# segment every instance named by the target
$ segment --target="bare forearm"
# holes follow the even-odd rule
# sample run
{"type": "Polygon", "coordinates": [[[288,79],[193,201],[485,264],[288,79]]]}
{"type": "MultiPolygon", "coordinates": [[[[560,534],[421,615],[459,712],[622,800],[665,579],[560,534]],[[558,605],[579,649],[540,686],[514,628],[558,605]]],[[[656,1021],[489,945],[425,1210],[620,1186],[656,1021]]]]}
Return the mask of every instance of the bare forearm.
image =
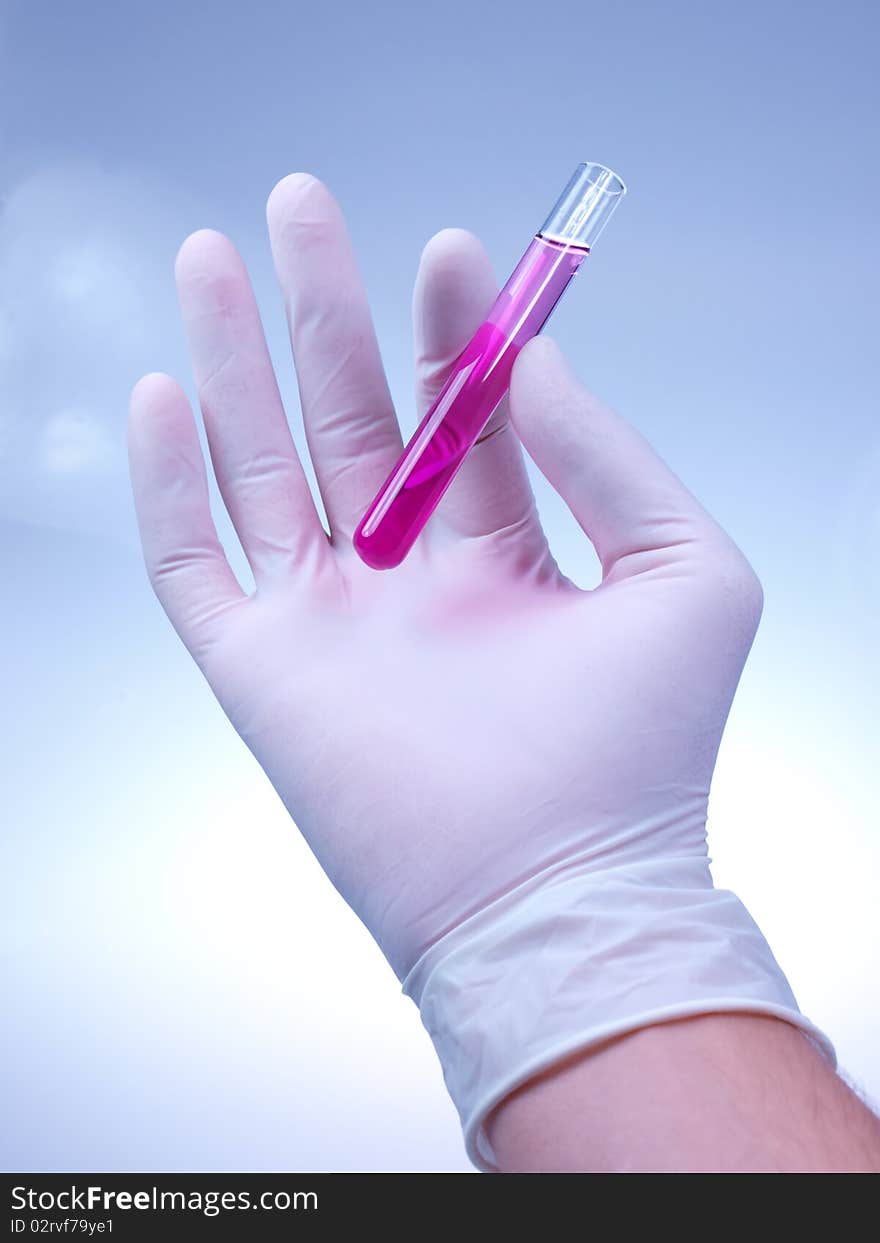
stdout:
{"type": "Polygon", "coordinates": [[[807,1038],[790,1024],[765,1016],[718,1013],[645,1028],[567,1062],[521,1088],[496,1110],[487,1126],[502,1171],[813,1172],[880,1172],[880,1121],[841,1080],[807,1038]]]}

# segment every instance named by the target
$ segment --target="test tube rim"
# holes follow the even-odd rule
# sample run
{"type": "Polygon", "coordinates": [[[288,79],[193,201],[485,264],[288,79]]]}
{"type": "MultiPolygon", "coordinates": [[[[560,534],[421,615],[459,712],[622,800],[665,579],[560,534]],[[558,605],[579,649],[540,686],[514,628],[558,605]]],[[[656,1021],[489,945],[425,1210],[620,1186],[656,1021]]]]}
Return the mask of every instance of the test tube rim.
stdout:
{"type": "MultiPolygon", "coordinates": [[[[582,161],[576,167],[575,174],[584,169],[594,169],[600,172],[609,174],[616,184],[616,188],[610,188],[606,186],[597,186],[601,193],[614,197],[627,194],[627,187],[622,177],[609,167],[600,163],[592,161],[582,161]]],[[[591,180],[590,184],[597,184],[591,180]]]]}

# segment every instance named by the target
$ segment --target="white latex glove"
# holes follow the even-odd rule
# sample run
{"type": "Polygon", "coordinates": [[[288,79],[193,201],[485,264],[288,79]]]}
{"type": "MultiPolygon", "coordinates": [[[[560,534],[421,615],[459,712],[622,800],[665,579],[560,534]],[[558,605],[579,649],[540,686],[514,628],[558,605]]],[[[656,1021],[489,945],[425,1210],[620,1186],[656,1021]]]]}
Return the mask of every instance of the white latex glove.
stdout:
{"type": "MultiPolygon", "coordinates": [[[[245,269],[229,241],[214,232],[193,234],[178,255],[177,278],[216,478],[258,585],[245,596],[227,564],[209,512],[204,464],[188,400],[173,379],[145,376],[132,396],[129,449],[146,564],[158,596],[236,729],[260,762],[337,889],[363,920],[422,1011],[464,1125],[469,1154],[484,1169],[494,1165],[482,1122],[512,1088],[567,1054],[652,1021],[708,1011],[745,1010],[776,1014],[811,1031],[760,933],[735,896],[712,889],[704,832],[710,782],[722,731],[762,607],[762,589],[743,555],[633,427],[583,391],[548,338],[530,342],[514,366],[509,415],[526,449],[569,506],[602,559],[603,581],[594,591],[578,590],[556,567],[538,520],[517,437],[502,406],[402,567],[384,574],[364,567],[351,548],[351,533],[402,449],[365,296],[339,209],[322,183],[298,174],[275,187],[268,210],[275,264],[285,294],[308,444],[332,532],[323,530],[290,435],[245,269]]],[[[425,249],[414,300],[419,418],[497,291],[485,252],[470,234],[447,230],[425,249]]]]}

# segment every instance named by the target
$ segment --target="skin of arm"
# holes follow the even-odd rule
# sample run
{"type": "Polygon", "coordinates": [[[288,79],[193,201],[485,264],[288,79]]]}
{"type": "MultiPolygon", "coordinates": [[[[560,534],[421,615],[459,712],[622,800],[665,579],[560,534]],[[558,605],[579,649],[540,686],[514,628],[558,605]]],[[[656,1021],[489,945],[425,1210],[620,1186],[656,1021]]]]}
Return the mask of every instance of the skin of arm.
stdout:
{"type": "Polygon", "coordinates": [[[772,1017],[744,1014],[713,1014],[647,1027],[562,1064],[520,1088],[497,1108],[486,1126],[503,1172],[759,1172],[880,1172],[880,1121],[842,1080],[800,1030],[772,1017]]]}

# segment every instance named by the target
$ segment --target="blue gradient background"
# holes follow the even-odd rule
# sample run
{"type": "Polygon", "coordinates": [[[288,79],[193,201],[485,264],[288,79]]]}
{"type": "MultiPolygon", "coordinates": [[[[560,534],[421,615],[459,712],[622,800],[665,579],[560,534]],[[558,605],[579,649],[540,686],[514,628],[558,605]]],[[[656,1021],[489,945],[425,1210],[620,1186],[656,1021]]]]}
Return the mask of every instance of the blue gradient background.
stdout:
{"type": "MultiPolygon", "coordinates": [[[[193,392],[172,283],[173,255],[186,233],[206,224],[229,233],[250,266],[298,443],[304,446],[281,306],[271,267],[262,207],[275,180],[300,168],[324,178],[347,212],[404,430],[412,429],[410,299],[420,248],[436,229],[459,224],[482,236],[503,279],[579,159],[606,161],[626,178],[631,192],[551,328],[584,380],[637,424],[748,554],[766,586],[766,611],[722,747],[709,813],[716,877],[746,900],[788,973],[803,1008],[836,1042],[844,1068],[868,1093],[880,1094],[876,935],[880,466],[877,402],[878,7],[871,3],[585,3],[542,11],[523,4],[180,4],[67,6],[24,0],[0,5],[0,548],[2,560],[4,950],[3,1169],[459,1170],[468,1168],[437,1063],[416,1012],[351,912],[337,899],[152,599],[140,562],[125,472],[124,427],[129,387],[145,370],[170,370],[193,392]]],[[[598,564],[562,504],[536,476],[539,504],[563,571],[588,586],[598,564]]]]}

